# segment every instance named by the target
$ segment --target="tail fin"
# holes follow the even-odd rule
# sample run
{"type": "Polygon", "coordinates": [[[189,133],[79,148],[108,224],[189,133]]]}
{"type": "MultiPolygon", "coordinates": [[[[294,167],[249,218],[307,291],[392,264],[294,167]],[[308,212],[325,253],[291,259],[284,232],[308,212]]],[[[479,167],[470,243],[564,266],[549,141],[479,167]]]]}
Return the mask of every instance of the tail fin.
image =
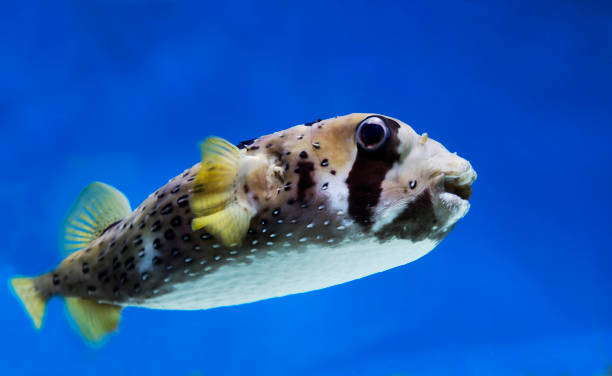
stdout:
{"type": "Polygon", "coordinates": [[[40,329],[42,324],[44,314],[48,298],[38,291],[35,285],[35,278],[25,278],[20,277],[16,278],[12,278],[10,281],[12,288],[15,293],[28,313],[34,324],[37,329],[40,329]]]}
{"type": "Polygon", "coordinates": [[[120,319],[120,315],[122,307],[108,304],[100,303],[90,300],[72,297],[66,297],[66,303],[69,314],[77,325],[81,333],[92,345],[100,342],[107,334],[116,330],[120,319]]]}

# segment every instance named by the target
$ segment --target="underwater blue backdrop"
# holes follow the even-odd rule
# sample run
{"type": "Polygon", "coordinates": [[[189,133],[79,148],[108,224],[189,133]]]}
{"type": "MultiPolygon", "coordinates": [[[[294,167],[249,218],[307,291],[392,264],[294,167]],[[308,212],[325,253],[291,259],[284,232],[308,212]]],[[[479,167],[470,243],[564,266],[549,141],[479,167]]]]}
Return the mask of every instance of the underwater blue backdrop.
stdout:
{"type": "Polygon", "coordinates": [[[90,349],[70,327],[59,298],[50,303],[42,332],[37,332],[7,287],[0,289],[0,368],[3,374],[132,375],[606,375],[612,365],[612,177],[612,10],[609,1],[548,1],[514,2],[458,1],[409,2],[389,1],[225,2],[125,1],[2,1],[0,15],[0,237],[0,278],[6,282],[13,274],[36,275],[59,263],[58,229],[69,206],[86,184],[97,179],[118,187],[136,205],[172,177],[199,160],[198,142],[211,133],[237,142],[308,121],[354,112],[377,112],[399,118],[470,160],[480,176],[473,187],[472,210],[436,250],[412,264],[333,288],[246,305],[194,312],[125,309],[119,333],[100,349],[90,349]]]}

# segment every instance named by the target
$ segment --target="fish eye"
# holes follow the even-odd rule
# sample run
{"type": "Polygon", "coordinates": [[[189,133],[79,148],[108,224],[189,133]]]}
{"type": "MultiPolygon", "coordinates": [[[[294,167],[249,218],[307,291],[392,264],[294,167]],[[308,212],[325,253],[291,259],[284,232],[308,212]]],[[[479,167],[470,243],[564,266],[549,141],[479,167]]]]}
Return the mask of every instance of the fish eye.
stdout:
{"type": "Polygon", "coordinates": [[[356,136],[356,140],[359,146],[368,151],[373,151],[378,149],[384,144],[388,137],[388,129],[383,119],[377,116],[373,116],[365,119],[361,122],[357,128],[356,136]]]}

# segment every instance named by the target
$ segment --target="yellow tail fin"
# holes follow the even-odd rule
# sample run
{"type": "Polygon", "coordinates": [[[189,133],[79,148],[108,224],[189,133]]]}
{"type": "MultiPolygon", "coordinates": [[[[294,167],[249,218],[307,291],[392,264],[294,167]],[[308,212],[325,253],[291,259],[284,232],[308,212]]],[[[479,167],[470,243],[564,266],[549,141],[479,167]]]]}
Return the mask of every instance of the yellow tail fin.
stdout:
{"type": "Polygon", "coordinates": [[[10,281],[12,288],[31,318],[36,328],[40,330],[42,323],[48,297],[46,297],[37,290],[35,284],[35,278],[20,278],[12,278],[10,281]]]}
{"type": "Polygon", "coordinates": [[[118,306],[100,303],[90,300],[71,297],[67,297],[66,302],[69,313],[76,323],[82,335],[88,340],[94,343],[99,342],[109,333],[116,330],[120,319],[120,313],[122,308],[118,306]]]}

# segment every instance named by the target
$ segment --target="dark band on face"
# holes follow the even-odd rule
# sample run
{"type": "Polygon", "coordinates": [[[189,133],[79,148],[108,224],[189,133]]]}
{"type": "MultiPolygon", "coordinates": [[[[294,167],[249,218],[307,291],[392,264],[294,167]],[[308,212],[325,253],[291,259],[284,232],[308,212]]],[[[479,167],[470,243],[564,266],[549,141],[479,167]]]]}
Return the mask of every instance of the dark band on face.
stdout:
{"type": "Polygon", "coordinates": [[[429,189],[426,189],[419,193],[392,222],[386,225],[376,232],[376,237],[381,240],[386,240],[392,237],[397,237],[403,239],[409,239],[415,242],[424,240],[428,238],[435,240],[440,240],[444,237],[445,233],[437,233],[431,229],[437,224],[437,220],[432,201],[432,195],[429,189]]]}
{"type": "Polygon", "coordinates": [[[398,152],[399,141],[398,134],[399,124],[393,120],[382,116],[375,116],[384,120],[385,124],[388,128],[389,136],[384,145],[375,150],[368,151],[358,146],[356,159],[346,181],[349,193],[348,204],[348,214],[352,217],[354,221],[368,228],[372,223],[373,208],[378,204],[382,190],[382,183],[387,173],[399,159],[400,156],[398,152]]]}

